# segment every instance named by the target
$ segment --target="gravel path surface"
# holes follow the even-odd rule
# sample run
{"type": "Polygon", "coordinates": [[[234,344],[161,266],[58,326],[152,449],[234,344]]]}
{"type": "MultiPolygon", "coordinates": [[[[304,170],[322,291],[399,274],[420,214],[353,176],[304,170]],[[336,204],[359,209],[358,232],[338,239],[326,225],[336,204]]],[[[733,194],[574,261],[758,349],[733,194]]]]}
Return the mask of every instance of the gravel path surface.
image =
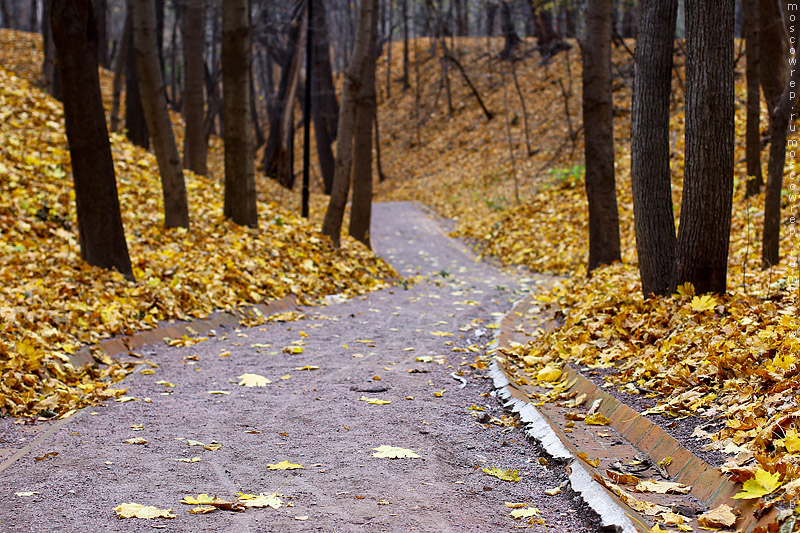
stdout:
{"type": "Polygon", "coordinates": [[[120,384],[135,401],[113,402],[83,412],[0,476],[0,532],[94,531],[365,531],[511,531],[528,524],[512,519],[504,502],[528,502],[539,509],[547,525],[532,525],[533,531],[595,532],[597,523],[568,487],[554,497],[543,493],[565,480],[564,467],[540,464],[541,449],[527,440],[490,394],[490,382],[477,360],[494,331],[491,327],[519,296],[514,289],[534,280],[519,279],[475,259],[461,243],[445,236],[439,224],[410,203],[375,204],[372,237],[376,250],[406,276],[423,276],[406,290],[400,286],[324,308],[305,309],[306,319],[251,328],[218,330],[216,338],[183,348],[153,346],[142,349],[153,373],[136,372],[120,384]],[[205,493],[229,499],[237,493],[280,493],[284,507],[190,514],[180,498],[205,493]],[[112,508],[126,501],[175,509],[175,519],[118,519],[112,508]],[[372,457],[373,449],[383,444],[411,449],[422,458],[392,459],[372,457]],[[520,482],[502,481],[481,471],[485,466],[519,470],[520,482]],[[254,372],[272,381],[264,387],[240,387],[238,376],[254,372]],[[266,466],[287,460],[305,467],[292,471],[271,470],[266,466]],[[189,445],[189,439],[222,446],[215,450],[189,445]],[[391,401],[381,405],[361,401],[361,397],[391,401]],[[302,353],[287,353],[282,348],[301,345],[302,353]],[[127,444],[125,439],[144,438],[147,444],[127,444]],[[49,452],[59,453],[39,462],[33,458],[49,452]],[[467,386],[452,376],[461,371],[467,386]],[[200,462],[178,462],[196,457],[200,462]]]}

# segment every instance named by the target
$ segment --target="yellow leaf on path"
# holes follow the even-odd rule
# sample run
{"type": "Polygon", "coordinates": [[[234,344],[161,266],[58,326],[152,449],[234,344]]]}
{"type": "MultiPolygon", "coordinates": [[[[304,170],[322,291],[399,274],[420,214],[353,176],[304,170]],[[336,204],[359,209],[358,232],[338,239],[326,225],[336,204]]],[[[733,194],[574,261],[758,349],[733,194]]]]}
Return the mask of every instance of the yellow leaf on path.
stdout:
{"type": "Polygon", "coordinates": [[[693,297],[690,305],[692,310],[699,311],[713,310],[718,304],[717,300],[713,296],[709,294],[705,294],[699,297],[697,296],[693,297]]]}
{"type": "Polygon", "coordinates": [[[249,507],[258,508],[269,507],[276,509],[280,508],[283,504],[283,503],[276,493],[271,494],[259,494],[258,496],[252,495],[244,495],[239,497],[239,499],[246,507],[251,508],[249,507]]]}
{"type": "Polygon", "coordinates": [[[648,529],[648,533],[668,533],[668,531],[663,529],[657,524],[656,523],[649,531],[648,529]]]}
{"type": "Polygon", "coordinates": [[[131,401],[135,401],[138,399],[137,398],[129,396],[122,396],[114,400],[117,402],[122,403],[123,403],[131,401]]]}
{"type": "Polygon", "coordinates": [[[280,377],[281,380],[287,380],[291,378],[291,375],[289,374],[287,374],[280,377]]]}
{"type": "Polygon", "coordinates": [[[373,457],[395,459],[404,458],[420,458],[420,456],[412,450],[386,445],[382,445],[376,448],[371,448],[377,452],[372,454],[373,457]]]}
{"type": "Polygon", "coordinates": [[[203,442],[189,439],[186,441],[189,446],[205,446],[205,444],[203,442]]]}
{"type": "Polygon", "coordinates": [[[162,509],[152,506],[146,506],[135,503],[123,503],[113,509],[117,514],[119,518],[139,518],[143,519],[164,518],[174,518],[177,516],[173,514],[172,515],[173,509],[162,509]]]}
{"type": "Polygon", "coordinates": [[[294,345],[292,346],[287,346],[283,348],[283,352],[289,354],[299,354],[303,352],[303,347],[294,345]]]}
{"type": "Polygon", "coordinates": [[[733,526],[737,519],[734,509],[724,503],[716,508],[708,512],[697,517],[698,523],[701,527],[720,528],[725,528],[733,526]]]}
{"type": "Polygon", "coordinates": [[[214,499],[209,495],[205,493],[199,495],[196,497],[190,496],[186,496],[180,500],[180,503],[188,504],[193,505],[201,505],[210,504],[214,499]]]}
{"type": "Polygon", "coordinates": [[[228,395],[232,394],[228,391],[218,390],[211,390],[206,392],[209,394],[216,395],[228,395]]]}
{"type": "Polygon", "coordinates": [[[160,380],[156,382],[156,384],[163,385],[167,387],[173,387],[177,386],[175,384],[165,380],[160,380]]]}
{"type": "Polygon", "coordinates": [[[661,494],[672,493],[685,494],[690,491],[691,487],[681,483],[675,482],[658,481],[650,480],[646,480],[638,483],[634,489],[638,492],[653,492],[661,494]]]}
{"type": "Polygon", "coordinates": [[[617,472],[613,470],[606,470],[606,475],[614,482],[620,484],[638,484],[640,481],[638,477],[634,475],[617,472]]]}
{"type": "Polygon", "coordinates": [[[519,474],[519,470],[515,470],[509,469],[504,470],[496,467],[492,467],[490,468],[483,468],[482,471],[489,475],[505,481],[516,482],[520,480],[519,474]]]}
{"type": "Polygon", "coordinates": [[[273,382],[265,377],[257,374],[251,373],[245,373],[237,377],[240,379],[239,385],[247,387],[262,387],[273,382]]]}
{"type": "Polygon", "coordinates": [[[434,331],[430,332],[431,335],[443,337],[446,336],[453,336],[453,333],[441,331],[434,331]]]}
{"type": "Polygon", "coordinates": [[[488,329],[492,329],[492,330],[501,328],[500,327],[500,324],[494,323],[490,324],[487,324],[486,327],[488,329]]]}
{"type": "Polygon", "coordinates": [[[539,516],[540,512],[537,508],[533,507],[530,507],[522,509],[516,509],[509,514],[515,519],[528,518],[535,516],[539,516]]]}
{"type": "Polygon", "coordinates": [[[553,382],[559,379],[562,374],[562,370],[557,366],[551,364],[546,366],[537,372],[536,377],[537,381],[553,382]]]}
{"type": "Polygon", "coordinates": [[[27,497],[39,494],[41,494],[37,491],[28,491],[24,492],[15,492],[14,494],[19,497],[27,497]]]}
{"type": "Polygon", "coordinates": [[[507,508],[511,508],[513,509],[526,507],[528,504],[527,502],[515,503],[506,501],[504,503],[507,508]]]}
{"type": "Polygon", "coordinates": [[[130,438],[123,441],[129,444],[141,444],[139,445],[147,444],[147,440],[141,437],[138,437],[134,438],[130,438]]]}
{"type": "Polygon", "coordinates": [[[213,444],[204,445],[203,448],[210,451],[215,451],[221,448],[222,446],[221,444],[215,443],[211,443],[213,444]]]}
{"type": "Polygon", "coordinates": [[[191,458],[180,458],[176,459],[176,461],[181,462],[192,463],[201,461],[201,457],[195,457],[191,458]]]}
{"type": "Polygon", "coordinates": [[[749,479],[744,482],[742,487],[742,491],[733,496],[734,499],[750,499],[759,498],[774,492],[781,484],[779,471],[772,474],[760,468],[755,473],[754,478],[749,479]]]}
{"type": "Polygon", "coordinates": [[[296,366],[295,370],[302,371],[304,370],[309,371],[316,370],[320,368],[319,366],[311,365],[305,365],[307,366],[297,367],[296,366]]]}
{"type": "Polygon", "coordinates": [[[664,525],[672,525],[677,526],[684,523],[687,519],[685,517],[679,514],[671,512],[665,512],[660,515],[661,520],[663,521],[664,525]]]}
{"type": "Polygon", "coordinates": [[[557,494],[561,493],[562,490],[560,486],[556,486],[556,487],[551,488],[544,491],[546,495],[553,496],[557,495],[557,494]]]}
{"type": "Polygon", "coordinates": [[[392,402],[389,400],[382,400],[374,398],[369,398],[365,396],[363,396],[358,400],[363,401],[364,401],[370,404],[382,405],[386,404],[390,404],[392,402]]]}
{"type": "Polygon", "coordinates": [[[283,461],[275,464],[267,464],[268,469],[273,470],[286,470],[299,469],[303,469],[304,467],[303,465],[290,463],[287,459],[283,461]]]}
{"type": "Polygon", "coordinates": [[[607,425],[611,422],[607,417],[599,413],[595,413],[595,414],[588,416],[584,419],[584,422],[589,425],[607,425]]]}
{"type": "Polygon", "coordinates": [[[206,514],[217,510],[217,507],[209,505],[199,505],[187,511],[191,514],[206,514]]]}
{"type": "Polygon", "coordinates": [[[580,452],[576,455],[588,464],[596,468],[599,464],[599,458],[592,459],[584,452],[580,452]]]}

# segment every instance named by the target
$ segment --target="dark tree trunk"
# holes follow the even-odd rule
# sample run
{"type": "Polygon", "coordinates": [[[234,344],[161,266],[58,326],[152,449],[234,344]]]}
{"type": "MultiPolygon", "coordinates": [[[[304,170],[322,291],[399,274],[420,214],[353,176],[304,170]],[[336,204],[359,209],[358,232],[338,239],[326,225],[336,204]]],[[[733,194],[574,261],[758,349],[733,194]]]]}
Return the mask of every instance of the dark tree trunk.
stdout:
{"type": "Polygon", "coordinates": [[[669,123],[674,41],[678,0],[642,0],[640,6],[640,25],[642,30],[636,42],[631,131],[631,176],[637,253],[643,293],[647,298],[650,294],[663,295],[669,294],[677,244],[671,191],[669,123]]]}
{"type": "MultiPolygon", "coordinates": [[[[8,6],[8,0],[0,0],[0,15],[2,18],[2,23],[0,27],[5,28],[12,28],[12,18],[8,6]]],[[[48,27],[44,27],[45,31],[49,31],[48,27]]],[[[45,0],[45,2],[52,2],[52,0],[45,0]]]]}
{"type": "Polygon", "coordinates": [[[585,136],[586,188],[589,207],[589,255],[588,268],[589,272],[601,265],[620,260],[619,220],[615,184],[611,80],[611,46],[613,15],[613,0],[590,0],[587,6],[586,17],[587,28],[585,40],[581,45],[583,64],[583,116],[585,136]]]}
{"type": "Polygon", "coordinates": [[[339,110],[332,78],[332,69],[330,61],[328,36],[324,6],[324,2],[315,2],[313,13],[313,43],[312,58],[313,66],[311,108],[318,156],[324,187],[324,193],[330,194],[333,184],[335,161],[331,145],[336,135],[336,128],[339,110]]]}
{"type": "Polygon", "coordinates": [[[204,0],[184,0],[184,8],[182,20],[182,30],[185,80],[183,113],[185,121],[184,150],[183,157],[184,168],[191,170],[198,174],[203,175],[207,174],[207,164],[208,138],[205,133],[204,122],[204,61],[203,56],[205,40],[205,20],[204,13],[205,9],[204,0]]]}
{"type": "Polygon", "coordinates": [[[256,150],[260,148],[265,142],[265,138],[260,124],[256,102],[256,92],[255,81],[251,67],[248,74],[249,80],[249,94],[250,118],[253,128],[255,137],[253,141],[254,143],[253,149],[256,150]]]}
{"type": "Polygon", "coordinates": [[[133,12],[134,26],[134,47],[142,107],[153,142],[153,149],[155,153],[161,178],[165,217],[164,221],[166,228],[189,227],[189,217],[187,196],[180,158],[177,148],[167,107],[166,94],[158,63],[157,44],[157,36],[153,34],[157,27],[153,0],[135,0],[135,8],[133,12]]]}
{"type": "MultiPolygon", "coordinates": [[[[786,142],[788,126],[796,117],[794,112],[800,91],[800,70],[796,65],[796,60],[800,55],[796,51],[796,44],[792,44],[795,52],[791,62],[790,76],[780,99],[774,108],[770,124],[770,138],[771,138],[765,199],[764,227],[762,241],[762,267],[766,269],[779,262],[780,221],[781,217],[781,195],[787,147],[789,148],[789,155],[793,160],[797,160],[798,143],[796,139],[786,142]]],[[[790,34],[790,43],[797,43],[798,35],[798,23],[791,23],[794,12],[788,12],[788,3],[783,3],[784,18],[788,23],[790,34]]],[[[792,183],[793,190],[796,185],[792,183]]]]}
{"type": "Polygon", "coordinates": [[[778,4],[775,0],[759,0],[759,59],[759,68],[760,78],[769,117],[773,117],[773,110],[783,92],[789,72],[786,57],[788,46],[787,39],[778,4]]]}
{"type": "Polygon", "coordinates": [[[632,38],[636,37],[637,6],[637,2],[633,0],[628,0],[623,7],[622,21],[620,27],[620,36],[623,38],[632,38]]]}
{"type": "Polygon", "coordinates": [[[454,0],[455,13],[456,23],[456,36],[467,36],[467,31],[465,13],[467,0],[454,0]]]}
{"type": "Polygon", "coordinates": [[[494,34],[495,21],[498,9],[498,5],[493,2],[487,2],[486,7],[486,36],[492,37],[494,34]]]}
{"type": "Polygon", "coordinates": [[[93,0],[94,8],[94,14],[97,26],[98,38],[98,47],[97,52],[99,65],[108,68],[110,67],[108,53],[107,20],[107,0],[93,0]]]}
{"type": "Polygon", "coordinates": [[[503,1],[500,6],[501,22],[501,29],[504,39],[504,46],[499,57],[504,60],[510,60],[513,56],[514,50],[520,41],[520,39],[515,30],[511,14],[511,10],[507,1],[503,1]]]}
{"type": "Polygon", "coordinates": [[[62,100],[61,74],[57,64],[55,44],[52,36],[51,23],[51,14],[56,0],[45,0],[43,22],[44,52],[45,50],[43,65],[43,79],[46,90],[52,97],[58,100],[62,100]]]}
{"type": "Polygon", "coordinates": [[[38,8],[39,2],[38,0],[32,0],[30,9],[29,14],[29,31],[34,33],[38,33],[39,31],[38,8]]]}
{"type": "Polygon", "coordinates": [[[134,0],[128,0],[129,15],[125,18],[131,29],[125,31],[129,35],[128,52],[126,59],[125,81],[126,88],[125,117],[126,135],[132,143],[145,149],[149,148],[150,136],[141,100],[139,85],[136,54],[134,50],[133,19],[134,9],[134,0]]]}
{"type": "Polygon", "coordinates": [[[250,118],[250,85],[249,81],[251,40],[250,31],[249,0],[226,0],[223,5],[222,45],[223,106],[226,127],[224,136],[225,154],[225,189],[224,216],[231,219],[237,224],[254,228],[258,225],[257,218],[256,195],[254,171],[253,134],[250,118]]]}
{"type": "Polygon", "coordinates": [[[402,87],[404,91],[410,88],[409,67],[409,35],[408,12],[408,0],[402,0],[401,8],[402,12],[403,28],[403,62],[402,87]]]}
{"type": "Polygon", "coordinates": [[[353,133],[353,189],[349,233],[352,237],[371,248],[370,231],[372,195],[372,173],[373,121],[376,110],[376,96],[375,79],[377,27],[378,0],[362,0],[373,4],[373,14],[369,31],[367,57],[362,73],[361,87],[356,104],[355,129],[353,133]]]}
{"type": "Polygon", "coordinates": [[[761,162],[760,117],[759,34],[759,17],[758,0],[743,0],[744,16],[744,27],[746,43],[746,74],[747,84],[746,145],[747,175],[746,196],[749,197],[759,193],[763,185],[761,162]]]}
{"type": "Polygon", "coordinates": [[[115,133],[119,131],[121,122],[120,111],[120,106],[122,87],[123,74],[125,70],[128,59],[127,58],[130,53],[129,45],[131,42],[132,26],[132,22],[129,20],[131,16],[131,11],[127,10],[123,28],[123,34],[121,38],[121,44],[119,53],[117,57],[113,80],[112,99],[112,107],[110,123],[110,130],[115,133]]]}
{"type": "Polygon", "coordinates": [[[129,280],[134,280],[122,223],[115,179],[113,163],[100,90],[97,59],[97,32],[90,0],[59,0],[53,4],[50,18],[53,38],[57,48],[58,62],[63,82],[63,98],[66,129],[71,157],[81,252],[81,257],[91,265],[117,270],[129,280]]]}
{"type": "Polygon", "coordinates": [[[686,0],[687,41],[686,82],[686,157],[675,275],[672,287],[691,281],[698,293],[726,292],[727,264],[731,219],[734,169],[734,0],[686,0]]]}

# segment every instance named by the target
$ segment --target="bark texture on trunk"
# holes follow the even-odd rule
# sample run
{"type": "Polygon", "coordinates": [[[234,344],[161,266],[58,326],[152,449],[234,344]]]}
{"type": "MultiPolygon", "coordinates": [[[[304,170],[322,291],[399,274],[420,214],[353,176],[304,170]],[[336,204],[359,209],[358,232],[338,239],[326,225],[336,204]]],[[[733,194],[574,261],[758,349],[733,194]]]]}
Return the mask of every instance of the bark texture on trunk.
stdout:
{"type": "Polygon", "coordinates": [[[223,5],[222,39],[223,110],[225,125],[224,139],[225,151],[225,189],[224,216],[233,220],[237,224],[254,228],[257,227],[257,214],[254,169],[253,136],[252,125],[250,121],[250,89],[249,80],[250,58],[250,21],[248,0],[226,0],[223,5]]]}
{"type": "Polygon", "coordinates": [[[640,34],[636,42],[631,131],[631,174],[637,254],[644,296],[669,294],[677,245],[671,188],[669,122],[674,40],[678,0],[642,0],[640,6],[640,34]]]}
{"type": "Polygon", "coordinates": [[[63,101],[66,130],[71,157],[81,252],[81,257],[91,265],[117,270],[127,278],[134,280],[122,222],[115,179],[114,169],[100,90],[97,59],[97,34],[91,2],[87,0],[59,0],[53,4],[50,20],[63,86],[63,101]]]}
{"type": "Polygon", "coordinates": [[[780,99],[789,75],[787,57],[788,44],[779,6],[775,0],[759,0],[760,11],[759,16],[759,53],[760,60],[759,67],[762,88],[769,116],[772,117],[774,107],[780,99]]]}
{"type": "Polygon", "coordinates": [[[134,0],[128,0],[128,8],[129,12],[126,21],[130,26],[127,57],[125,71],[126,92],[125,115],[126,136],[132,143],[145,149],[149,149],[150,136],[145,117],[140,94],[137,60],[134,48],[133,20],[135,7],[134,0]]]}
{"type": "MultiPolygon", "coordinates": [[[[372,173],[373,120],[376,108],[376,94],[375,81],[377,22],[377,17],[373,15],[369,30],[367,59],[363,68],[361,86],[356,105],[355,127],[353,143],[353,191],[349,233],[353,237],[371,248],[370,231],[373,174],[372,173]]],[[[377,14],[378,0],[365,0],[373,3],[373,13],[377,14]]]]}
{"type": "Polygon", "coordinates": [[[184,151],[184,168],[191,170],[198,174],[205,175],[207,171],[207,157],[208,139],[205,134],[204,101],[204,63],[203,54],[205,46],[205,33],[204,0],[184,0],[184,8],[182,22],[182,30],[185,80],[184,87],[184,101],[183,105],[185,124],[184,151]]]}
{"type": "Polygon", "coordinates": [[[60,70],[57,64],[55,45],[53,41],[51,26],[50,22],[51,14],[55,0],[45,0],[44,5],[44,24],[43,31],[44,57],[42,69],[43,80],[47,93],[58,100],[62,100],[62,94],[60,70]]]}
{"type": "Polygon", "coordinates": [[[513,57],[514,50],[519,43],[520,39],[515,30],[511,13],[511,9],[507,1],[502,1],[500,7],[501,29],[504,39],[504,47],[500,54],[500,59],[508,60],[513,57]]]}
{"type": "Polygon", "coordinates": [[[673,287],[691,281],[698,293],[714,292],[723,294],[726,290],[727,264],[731,219],[734,167],[734,39],[734,0],[686,0],[687,42],[686,83],[686,158],[676,265],[673,287]]]}
{"type": "Polygon", "coordinates": [[[337,147],[333,187],[322,227],[322,233],[330,237],[335,247],[340,246],[342,224],[350,186],[353,150],[353,138],[357,103],[361,90],[363,72],[368,67],[370,30],[373,24],[373,18],[377,18],[377,10],[374,1],[363,1],[359,10],[358,27],[352,57],[345,73],[342,103],[339,115],[337,147]]]}
{"type": "Polygon", "coordinates": [[[97,28],[98,38],[97,53],[99,65],[106,68],[110,67],[108,53],[107,20],[107,14],[108,4],[107,0],[93,0],[95,19],[97,28]]]}
{"type": "Polygon", "coordinates": [[[748,197],[759,193],[763,184],[761,164],[760,115],[760,81],[759,70],[760,66],[759,43],[759,17],[758,0],[743,0],[745,38],[746,42],[746,78],[747,82],[746,147],[747,171],[748,179],[745,192],[748,197]]]}
{"type": "Polygon", "coordinates": [[[130,45],[132,33],[131,11],[128,10],[125,18],[122,37],[113,79],[112,108],[110,122],[110,126],[111,132],[119,132],[121,123],[120,110],[123,77],[130,52],[130,45]]]}
{"type": "Polygon", "coordinates": [[[334,163],[334,157],[332,149],[332,143],[336,137],[336,132],[339,109],[334,88],[330,58],[330,50],[324,7],[324,2],[319,1],[314,4],[313,17],[313,42],[312,59],[313,65],[312,88],[312,114],[319,161],[324,185],[325,193],[329,195],[333,185],[334,163]]]}
{"type": "Polygon", "coordinates": [[[586,188],[589,207],[589,255],[588,268],[589,272],[601,265],[620,260],[619,220],[615,186],[611,80],[611,47],[613,12],[613,0],[590,0],[587,5],[586,18],[587,27],[585,39],[581,46],[583,65],[583,117],[585,134],[586,188]]]}
{"type": "Polygon", "coordinates": [[[167,102],[156,50],[157,42],[155,31],[156,27],[156,14],[153,0],[135,0],[134,18],[134,44],[137,71],[139,75],[139,88],[146,121],[151,135],[161,177],[166,227],[189,227],[189,218],[187,196],[180,158],[175,141],[171,123],[167,109],[167,102]]]}

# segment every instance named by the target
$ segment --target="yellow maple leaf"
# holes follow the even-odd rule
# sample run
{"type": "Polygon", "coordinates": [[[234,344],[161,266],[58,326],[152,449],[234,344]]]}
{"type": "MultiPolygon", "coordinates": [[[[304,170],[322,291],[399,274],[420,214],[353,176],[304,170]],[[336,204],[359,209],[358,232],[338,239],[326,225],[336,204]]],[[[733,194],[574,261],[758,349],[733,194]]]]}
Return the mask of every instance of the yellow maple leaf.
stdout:
{"type": "Polygon", "coordinates": [[[282,461],[282,462],[274,464],[267,464],[268,470],[287,470],[300,469],[304,469],[304,465],[291,463],[287,460],[282,461]]]}
{"type": "Polygon", "coordinates": [[[584,419],[584,422],[589,425],[607,425],[611,422],[607,417],[600,413],[595,413],[595,414],[588,416],[584,419]]]}
{"type": "Polygon", "coordinates": [[[797,429],[792,428],[786,432],[786,436],[784,440],[784,445],[786,449],[789,453],[800,453],[800,435],[797,429]]]}
{"type": "Polygon", "coordinates": [[[240,379],[239,385],[247,387],[262,387],[273,382],[265,377],[257,374],[251,373],[245,373],[237,377],[240,379]]]}
{"type": "Polygon", "coordinates": [[[134,438],[130,438],[123,441],[129,444],[138,444],[140,445],[147,444],[147,440],[141,437],[138,437],[134,438]]]}
{"type": "Polygon", "coordinates": [[[742,491],[733,496],[734,499],[749,499],[760,498],[773,492],[782,484],[780,481],[780,473],[776,472],[772,474],[760,468],[755,473],[754,477],[745,481],[742,487],[742,491]]]}
{"type": "Polygon", "coordinates": [[[207,494],[203,492],[196,497],[190,496],[186,496],[179,501],[182,503],[192,505],[205,505],[209,504],[216,499],[207,494]]]}
{"type": "Polygon", "coordinates": [[[505,481],[516,482],[520,480],[519,474],[519,470],[515,470],[509,469],[504,470],[496,467],[492,467],[490,468],[483,468],[482,471],[489,475],[505,481]]]}
{"type": "Polygon", "coordinates": [[[282,500],[278,496],[276,492],[271,494],[261,494],[257,495],[245,494],[240,494],[239,499],[245,506],[249,508],[251,507],[255,508],[270,507],[274,509],[280,508],[283,504],[282,500]]]}
{"type": "Polygon", "coordinates": [[[737,518],[733,508],[725,504],[721,504],[721,505],[710,511],[697,517],[698,523],[701,527],[718,528],[725,528],[733,526],[737,518]]]}
{"type": "Polygon", "coordinates": [[[164,518],[174,518],[177,516],[173,514],[172,515],[173,509],[160,509],[154,506],[147,506],[135,503],[123,503],[113,509],[117,514],[119,518],[139,518],[143,519],[164,518]]]}
{"type": "Polygon", "coordinates": [[[535,516],[540,516],[540,511],[535,507],[528,507],[526,508],[513,510],[510,514],[514,519],[529,518],[535,516]]]}
{"type": "Polygon", "coordinates": [[[444,337],[445,336],[453,336],[453,333],[446,332],[442,331],[433,331],[429,333],[431,334],[431,335],[444,337]]]}
{"type": "Polygon", "coordinates": [[[550,364],[546,366],[537,372],[536,377],[537,381],[553,382],[559,379],[562,374],[562,370],[558,366],[550,364]]]}
{"type": "Polygon", "coordinates": [[[705,294],[699,297],[697,296],[693,297],[690,305],[692,310],[698,311],[702,311],[713,310],[718,304],[717,300],[713,296],[709,294],[705,294]]]}
{"type": "Polygon", "coordinates": [[[687,282],[677,287],[677,294],[684,297],[695,296],[695,287],[691,282],[687,282]]]}
{"type": "Polygon", "coordinates": [[[406,458],[420,458],[420,456],[412,450],[403,448],[386,445],[382,445],[376,448],[371,448],[377,452],[372,454],[373,457],[395,459],[406,458]]]}

